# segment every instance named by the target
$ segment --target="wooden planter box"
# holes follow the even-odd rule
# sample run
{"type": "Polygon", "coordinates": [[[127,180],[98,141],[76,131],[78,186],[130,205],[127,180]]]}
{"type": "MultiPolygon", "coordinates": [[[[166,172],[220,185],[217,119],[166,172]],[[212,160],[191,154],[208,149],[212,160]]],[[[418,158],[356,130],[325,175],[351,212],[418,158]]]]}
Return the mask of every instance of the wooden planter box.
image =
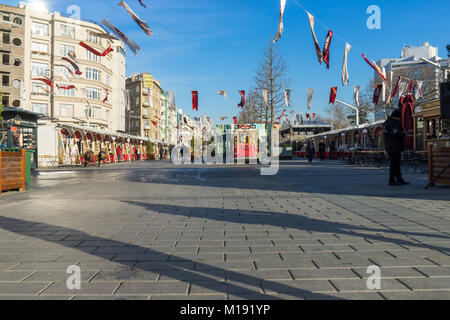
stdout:
{"type": "Polygon", "coordinates": [[[4,152],[0,151],[0,194],[4,191],[14,190],[25,191],[26,189],[26,152],[24,149],[20,152],[4,152]]]}
{"type": "MultiPolygon", "coordinates": [[[[441,142],[430,143],[428,147],[429,157],[429,183],[442,172],[450,163],[450,148],[447,143],[442,143],[445,141],[439,141],[441,142]]],[[[450,185],[450,169],[447,169],[436,182],[440,184],[450,185]]]]}

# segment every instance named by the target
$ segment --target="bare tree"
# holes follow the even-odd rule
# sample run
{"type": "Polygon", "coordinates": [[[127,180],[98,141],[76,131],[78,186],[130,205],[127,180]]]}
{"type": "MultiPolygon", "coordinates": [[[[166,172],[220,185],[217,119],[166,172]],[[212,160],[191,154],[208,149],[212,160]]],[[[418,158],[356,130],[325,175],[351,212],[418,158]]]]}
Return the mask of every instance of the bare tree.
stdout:
{"type": "Polygon", "coordinates": [[[247,96],[246,103],[244,107],[239,116],[239,124],[261,123],[262,115],[261,111],[263,107],[261,106],[265,104],[261,101],[256,89],[252,89],[247,96]]]}
{"type": "Polygon", "coordinates": [[[339,104],[335,104],[335,105],[329,107],[328,111],[329,117],[324,119],[326,120],[325,121],[332,124],[335,130],[336,129],[342,129],[347,127],[350,126],[349,115],[349,113],[347,107],[344,107],[339,104]]]}
{"type": "Polygon", "coordinates": [[[285,105],[285,89],[289,88],[291,84],[291,80],[288,76],[288,71],[286,62],[282,56],[278,52],[278,48],[271,43],[264,51],[254,78],[256,88],[256,92],[255,92],[258,102],[260,118],[267,124],[271,124],[273,125],[276,115],[286,108],[285,105]],[[262,90],[267,90],[268,94],[268,107],[265,106],[262,90]]]}

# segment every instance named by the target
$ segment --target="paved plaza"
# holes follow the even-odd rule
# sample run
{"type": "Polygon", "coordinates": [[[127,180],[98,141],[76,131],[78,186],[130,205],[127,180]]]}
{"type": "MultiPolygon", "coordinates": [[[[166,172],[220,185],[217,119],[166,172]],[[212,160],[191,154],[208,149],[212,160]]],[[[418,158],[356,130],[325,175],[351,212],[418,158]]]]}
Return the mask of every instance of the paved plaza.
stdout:
{"type": "Polygon", "coordinates": [[[33,180],[33,190],[23,193],[5,193],[0,198],[0,299],[270,299],[450,299],[450,188],[423,190],[428,181],[426,175],[412,172],[404,175],[413,185],[404,187],[387,187],[387,169],[351,167],[337,161],[310,164],[302,160],[281,162],[280,173],[275,176],[260,176],[260,167],[249,165],[177,167],[169,162],[147,162],[106,166],[101,168],[71,169],[42,171],[33,180]],[[66,285],[67,267],[77,264],[81,270],[81,290],[69,290],[66,285]],[[367,268],[374,265],[381,267],[381,289],[369,290],[367,286],[367,268]]]}

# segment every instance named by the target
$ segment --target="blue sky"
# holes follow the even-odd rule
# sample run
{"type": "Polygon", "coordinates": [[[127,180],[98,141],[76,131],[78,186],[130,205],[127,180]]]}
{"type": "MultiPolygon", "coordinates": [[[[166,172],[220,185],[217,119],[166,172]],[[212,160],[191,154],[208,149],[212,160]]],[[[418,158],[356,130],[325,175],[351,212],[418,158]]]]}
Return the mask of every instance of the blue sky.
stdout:
{"type": "MultiPolygon", "coordinates": [[[[45,0],[52,11],[66,12],[68,6],[75,4],[81,8],[82,18],[88,18],[99,22],[106,17],[143,48],[142,52],[136,57],[128,50],[128,75],[137,72],[148,72],[161,81],[164,88],[175,92],[177,106],[192,116],[205,114],[217,120],[221,116],[231,117],[238,114],[239,90],[247,90],[253,83],[252,79],[262,51],[273,37],[278,26],[279,0],[144,0],[148,9],[141,8],[137,0],[126,1],[135,12],[150,25],[156,36],[148,38],[126,13],[124,9],[115,5],[121,1],[78,0],[45,0]],[[192,112],[190,90],[199,90],[199,113],[192,112]],[[228,90],[228,101],[216,94],[216,90],[228,90]]],[[[383,0],[338,0],[330,1],[296,0],[335,33],[331,48],[331,70],[317,62],[306,13],[291,0],[287,0],[284,22],[285,32],[278,44],[280,52],[287,61],[292,81],[292,101],[296,112],[306,112],[306,88],[315,88],[312,111],[323,115],[327,109],[330,87],[339,86],[338,97],[351,102],[353,86],[358,85],[365,88],[374,71],[362,60],[360,52],[364,52],[370,59],[377,60],[384,57],[399,57],[404,45],[415,46],[427,41],[439,48],[439,56],[447,57],[446,45],[450,43],[449,34],[450,26],[448,13],[450,8],[449,0],[424,1],[420,0],[391,1],[383,0]],[[345,43],[336,36],[348,41],[353,47],[349,56],[350,87],[342,88],[340,77],[345,43]],[[365,12],[370,5],[377,5],[381,8],[382,30],[370,30],[365,26],[369,15],[365,12]]],[[[321,47],[328,31],[316,22],[316,33],[321,47]]],[[[2,0],[2,3],[17,5],[18,1],[2,0]]]]}

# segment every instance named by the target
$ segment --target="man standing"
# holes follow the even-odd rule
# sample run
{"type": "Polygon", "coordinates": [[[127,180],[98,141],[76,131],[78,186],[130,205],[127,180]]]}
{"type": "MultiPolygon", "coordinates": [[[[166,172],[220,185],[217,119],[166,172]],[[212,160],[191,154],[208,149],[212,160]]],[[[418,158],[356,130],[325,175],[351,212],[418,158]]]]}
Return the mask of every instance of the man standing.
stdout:
{"type": "Polygon", "coordinates": [[[319,149],[320,157],[321,161],[324,161],[325,159],[326,145],[324,141],[325,140],[321,140],[321,142],[319,144],[319,149]]]}
{"type": "Polygon", "coordinates": [[[405,181],[402,177],[401,170],[401,154],[404,150],[404,145],[405,135],[403,131],[402,124],[402,116],[400,111],[397,108],[392,114],[386,121],[384,125],[384,137],[385,149],[389,156],[390,162],[390,175],[389,186],[397,186],[408,185],[409,183],[405,181]]]}
{"type": "Polygon", "coordinates": [[[308,159],[310,163],[314,160],[313,159],[315,152],[315,146],[312,140],[309,140],[307,146],[307,153],[308,159]]]}

